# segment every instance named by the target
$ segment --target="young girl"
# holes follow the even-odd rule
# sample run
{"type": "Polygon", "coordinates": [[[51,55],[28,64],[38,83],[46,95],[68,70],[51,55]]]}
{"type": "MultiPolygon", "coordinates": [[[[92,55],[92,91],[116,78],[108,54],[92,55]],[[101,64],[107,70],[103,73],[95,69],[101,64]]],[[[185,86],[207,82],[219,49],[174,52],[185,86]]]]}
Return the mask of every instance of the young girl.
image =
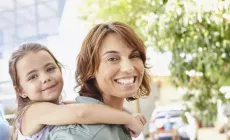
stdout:
{"type": "Polygon", "coordinates": [[[47,135],[55,125],[76,124],[93,124],[97,123],[118,124],[126,124],[126,127],[135,133],[139,134],[143,128],[143,126],[146,122],[145,118],[140,115],[136,118],[125,112],[111,108],[105,105],[95,104],[65,104],[60,102],[60,97],[63,86],[63,81],[61,69],[61,65],[50,51],[43,45],[36,43],[26,43],[18,47],[20,48],[13,53],[9,62],[9,72],[17,95],[18,107],[18,115],[16,118],[11,139],[28,140],[45,140],[47,135]],[[97,113],[102,112],[104,113],[97,113]]]}

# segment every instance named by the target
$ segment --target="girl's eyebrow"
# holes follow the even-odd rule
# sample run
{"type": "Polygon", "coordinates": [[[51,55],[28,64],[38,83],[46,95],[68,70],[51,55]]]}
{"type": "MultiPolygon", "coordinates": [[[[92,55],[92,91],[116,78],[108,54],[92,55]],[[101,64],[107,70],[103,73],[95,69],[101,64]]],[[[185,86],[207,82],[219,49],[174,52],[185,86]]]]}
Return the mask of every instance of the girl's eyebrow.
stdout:
{"type": "MultiPolygon", "coordinates": [[[[30,74],[38,71],[39,70],[34,70],[36,69],[29,71],[26,75],[26,76],[30,75],[30,74]]],[[[44,67],[44,68],[50,65],[54,65],[53,64],[52,62],[48,62],[44,67]]]]}
{"type": "Polygon", "coordinates": [[[29,71],[26,75],[27,76],[31,74],[32,73],[36,72],[38,70],[33,70],[29,71]]]}
{"type": "Polygon", "coordinates": [[[50,65],[53,65],[55,63],[49,62],[43,67],[46,67],[50,65]]]}

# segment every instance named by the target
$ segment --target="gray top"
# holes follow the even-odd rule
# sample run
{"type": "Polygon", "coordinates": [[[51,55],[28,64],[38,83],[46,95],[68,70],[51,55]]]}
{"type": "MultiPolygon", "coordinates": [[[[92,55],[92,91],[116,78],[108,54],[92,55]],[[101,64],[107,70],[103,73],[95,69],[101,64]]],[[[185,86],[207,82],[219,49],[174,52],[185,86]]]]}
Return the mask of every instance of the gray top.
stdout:
{"type": "MultiPolygon", "coordinates": [[[[130,135],[126,130],[123,125],[107,124],[99,124],[87,125],[83,125],[77,124],[79,125],[68,125],[56,126],[50,133],[48,137],[48,140],[130,140],[132,139],[130,135]]],[[[77,103],[92,103],[105,104],[98,100],[88,97],[87,97],[80,96],[76,98],[77,103]]],[[[104,113],[102,112],[97,112],[100,113],[104,113]]]]}

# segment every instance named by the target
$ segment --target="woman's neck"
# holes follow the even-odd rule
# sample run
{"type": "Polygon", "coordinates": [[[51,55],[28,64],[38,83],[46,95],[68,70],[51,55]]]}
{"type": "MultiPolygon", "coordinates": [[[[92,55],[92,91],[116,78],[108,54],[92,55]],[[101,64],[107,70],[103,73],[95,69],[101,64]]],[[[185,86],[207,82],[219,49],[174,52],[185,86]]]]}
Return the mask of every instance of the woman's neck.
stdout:
{"type": "Polygon", "coordinates": [[[120,110],[124,109],[123,108],[124,99],[123,98],[119,98],[112,96],[103,96],[103,99],[104,103],[113,108],[115,108],[120,110]]]}

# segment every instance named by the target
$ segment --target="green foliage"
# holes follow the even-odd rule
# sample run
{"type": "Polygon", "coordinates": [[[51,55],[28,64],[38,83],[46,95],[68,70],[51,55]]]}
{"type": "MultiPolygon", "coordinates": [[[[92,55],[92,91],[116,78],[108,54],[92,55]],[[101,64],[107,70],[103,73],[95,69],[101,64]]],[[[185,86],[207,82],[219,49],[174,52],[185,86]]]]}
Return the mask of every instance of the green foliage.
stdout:
{"type": "Polygon", "coordinates": [[[113,21],[115,20],[123,22],[133,27],[136,31],[144,40],[147,47],[152,47],[156,50],[161,51],[168,51],[172,52],[172,61],[170,65],[172,83],[179,87],[187,88],[188,90],[183,99],[187,102],[187,105],[190,110],[195,110],[195,113],[198,118],[205,121],[214,121],[216,116],[216,101],[220,98],[223,102],[227,101],[222,93],[219,92],[219,88],[224,85],[230,85],[230,10],[229,3],[221,0],[217,3],[213,4],[199,4],[191,0],[172,0],[170,1],[164,0],[85,0],[82,6],[79,8],[82,14],[81,18],[91,23],[96,23],[102,21],[113,21]]]}

